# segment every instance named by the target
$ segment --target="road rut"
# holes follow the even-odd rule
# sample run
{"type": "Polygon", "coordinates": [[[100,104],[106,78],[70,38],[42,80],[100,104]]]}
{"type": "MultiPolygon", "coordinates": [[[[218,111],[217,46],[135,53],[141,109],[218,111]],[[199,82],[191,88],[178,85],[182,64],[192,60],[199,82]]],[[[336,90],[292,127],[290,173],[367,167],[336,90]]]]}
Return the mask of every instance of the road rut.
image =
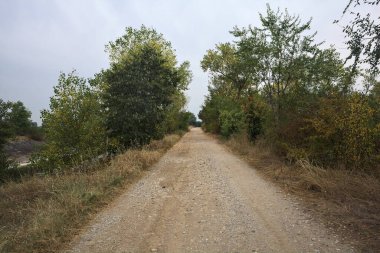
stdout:
{"type": "Polygon", "coordinates": [[[342,243],[337,235],[326,229],[301,208],[295,199],[281,191],[278,187],[260,177],[255,170],[239,158],[231,153],[215,139],[205,134],[198,128],[193,128],[153,167],[145,177],[131,187],[104,210],[98,214],[90,224],[72,243],[68,252],[354,252],[351,247],[342,243]]]}

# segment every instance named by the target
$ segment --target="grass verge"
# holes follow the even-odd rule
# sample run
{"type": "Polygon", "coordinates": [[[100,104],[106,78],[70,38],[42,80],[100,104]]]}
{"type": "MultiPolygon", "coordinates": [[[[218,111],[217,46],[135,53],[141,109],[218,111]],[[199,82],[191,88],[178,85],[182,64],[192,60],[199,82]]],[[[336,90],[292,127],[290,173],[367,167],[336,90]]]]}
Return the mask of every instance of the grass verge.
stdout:
{"type": "Polygon", "coordinates": [[[143,172],[152,165],[171,147],[180,139],[180,135],[169,135],[158,141],[153,141],[148,145],[138,150],[129,150],[117,156],[107,164],[94,166],[83,172],[69,172],[63,175],[56,176],[32,177],[16,182],[10,182],[0,187],[0,252],[55,252],[62,248],[90,218],[93,214],[134,181],[142,176],[143,172]]]}
{"type": "Polygon", "coordinates": [[[301,198],[306,209],[327,226],[342,235],[346,242],[350,243],[359,250],[363,252],[380,252],[380,180],[376,177],[343,170],[324,169],[313,165],[306,161],[300,161],[295,164],[288,164],[282,159],[275,155],[269,146],[263,142],[258,142],[254,145],[242,136],[236,136],[224,142],[232,151],[240,155],[247,161],[265,177],[279,185],[287,192],[301,198]]]}

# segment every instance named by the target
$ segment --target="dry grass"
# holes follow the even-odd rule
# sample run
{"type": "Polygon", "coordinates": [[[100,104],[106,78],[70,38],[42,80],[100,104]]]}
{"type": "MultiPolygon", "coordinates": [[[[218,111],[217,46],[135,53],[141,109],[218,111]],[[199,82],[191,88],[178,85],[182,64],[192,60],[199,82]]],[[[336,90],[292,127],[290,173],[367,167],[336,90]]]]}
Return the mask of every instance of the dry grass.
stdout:
{"type": "Polygon", "coordinates": [[[85,173],[73,172],[58,176],[33,177],[17,182],[10,182],[0,187],[0,252],[56,252],[76,234],[79,228],[85,224],[93,213],[108,202],[129,184],[140,177],[146,169],[152,165],[172,146],[180,139],[180,135],[169,135],[162,140],[153,142],[140,150],[129,150],[123,154],[117,156],[107,165],[99,165],[89,170],[85,173]]]}
{"type": "Polygon", "coordinates": [[[377,177],[340,170],[324,169],[313,165],[306,161],[299,161],[295,164],[288,164],[273,153],[270,148],[266,143],[259,141],[254,145],[250,144],[246,138],[238,136],[226,141],[227,146],[240,155],[258,170],[265,177],[278,184],[284,189],[302,199],[306,209],[313,213],[315,217],[319,219],[328,227],[339,233],[350,243],[357,247],[360,251],[367,252],[380,252],[380,183],[377,177]]]}

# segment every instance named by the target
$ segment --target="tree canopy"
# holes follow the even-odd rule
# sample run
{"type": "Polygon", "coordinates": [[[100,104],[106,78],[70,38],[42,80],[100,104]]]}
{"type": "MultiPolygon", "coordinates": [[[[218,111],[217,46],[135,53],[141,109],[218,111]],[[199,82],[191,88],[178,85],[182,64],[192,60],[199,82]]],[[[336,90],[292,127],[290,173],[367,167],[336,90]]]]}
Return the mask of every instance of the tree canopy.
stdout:
{"type": "Polygon", "coordinates": [[[209,94],[198,116],[202,119],[204,129],[228,137],[235,134],[244,134],[252,141],[261,138],[276,146],[276,150],[290,160],[308,159],[315,163],[331,166],[342,166],[348,168],[364,169],[375,163],[380,146],[377,140],[379,133],[378,107],[376,107],[377,82],[373,75],[369,75],[366,82],[367,93],[355,90],[356,75],[352,75],[352,69],[344,66],[344,61],[334,47],[322,48],[321,43],[315,41],[315,33],[310,32],[311,20],[303,23],[298,16],[289,14],[287,10],[283,12],[272,10],[268,4],[266,14],[260,14],[261,27],[235,27],[231,32],[235,41],[217,44],[215,48],[207,51],[201,63],[202,68],[210,74],[209,94]]]}
{"type": "Polygon", "coordinates": [[[104,77],[108,87],[105,94],[105,107],[107,111],[107,128],[111,137],[118,138],[125,147],[148,143],[153,138],[160,138],[165,132],[163,123],[168,115],[173,118],[182,110],[185,104],[183,93],[191,79],[188,61],[178,65],[174,52],[169,43],[153,29],[152,30],[143,26],[139,29],[126,28],[126,34],[114,42],[110,42],[108,49],[110,50],[111,66],[105,73],[104,77]]]}

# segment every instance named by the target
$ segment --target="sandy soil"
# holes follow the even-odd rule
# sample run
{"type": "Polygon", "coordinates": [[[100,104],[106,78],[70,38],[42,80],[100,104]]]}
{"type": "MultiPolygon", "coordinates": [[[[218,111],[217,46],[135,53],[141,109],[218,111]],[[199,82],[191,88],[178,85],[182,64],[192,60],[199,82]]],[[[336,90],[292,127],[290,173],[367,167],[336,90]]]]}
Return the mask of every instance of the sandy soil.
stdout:
{"type": "Polygon", "coordinates": [[[227,150],[214,139],[204,133],[198,128],[194,128],[188,133],[154,166],[145,177],[130,188],[97,216],[71,244],[67,252],[354,252],[351,247],[342,243],[337,235],[317,223],[291,196],[285,194],[277,187],[261,178],[253,168],[227,150]]]}

